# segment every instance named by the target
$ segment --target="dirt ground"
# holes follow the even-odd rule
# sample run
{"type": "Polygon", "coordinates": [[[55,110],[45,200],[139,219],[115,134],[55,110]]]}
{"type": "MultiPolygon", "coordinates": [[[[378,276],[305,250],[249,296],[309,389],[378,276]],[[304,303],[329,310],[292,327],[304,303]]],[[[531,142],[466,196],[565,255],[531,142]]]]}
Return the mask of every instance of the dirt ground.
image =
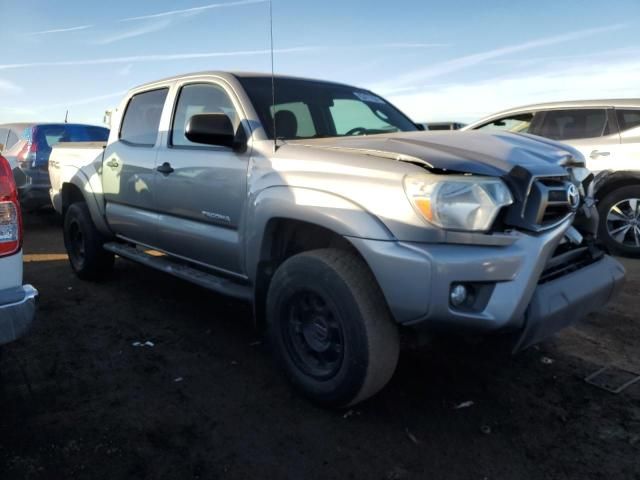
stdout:
{"type": "Polygon", "coordinates": [[[348,412],[326,411],[309,404],[290,388],[271,362],[268,350],[253,327],[250,307],[132,263],[118,259],[114,277],[103,284],[86,283],[74,278],[65,258],[59,221],[55,214],[43,212],[26,217],[25,280],[40,289],[39,313],[30,335],[4,348],[0,362],[0,479],[216,479],[280,478],[303,479],[640,479],[640,382],[617,396],[587,384],[583,378],[605,365],[613,364],[640,372],[640,260],[624,260],[629,278],[623,292],[607,309],[539,346],[513,358],[496,349],[493,344],[439,340],[430,347],[403,351],[396,376],[382,393],[348,412]],[[131,344],[148,341],[155,346],[135,347],[131,344]],[[454,408],[464,402],[474,402],[466,408],[454,408]]]}

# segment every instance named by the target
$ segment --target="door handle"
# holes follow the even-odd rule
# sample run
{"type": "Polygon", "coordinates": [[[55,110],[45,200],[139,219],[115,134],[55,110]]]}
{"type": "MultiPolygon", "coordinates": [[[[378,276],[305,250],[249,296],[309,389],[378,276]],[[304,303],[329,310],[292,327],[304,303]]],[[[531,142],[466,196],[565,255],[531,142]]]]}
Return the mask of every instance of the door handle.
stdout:
{"type": "Polygon", "coordinates": [[[591,159],[595,159],[599,157],[610,156],[610,152],[606,151],[601,151],[595,150],[591,152],[590,157],[591,159]]]}
{"type": "Polygon", "coordinates": [[[116,159],[109,160],[111,161],[106,162],[106,165],[111,168],[116,168],[120,165],[119,164],[116,159]]]}
{"type": "Polygon", "coordinates": [[[156,170],[161,173],[165,175],[167,175],[173,172],[174,172],[174,170],[168,162],[164,162],[162,165],[158,166],[156,170]]]}

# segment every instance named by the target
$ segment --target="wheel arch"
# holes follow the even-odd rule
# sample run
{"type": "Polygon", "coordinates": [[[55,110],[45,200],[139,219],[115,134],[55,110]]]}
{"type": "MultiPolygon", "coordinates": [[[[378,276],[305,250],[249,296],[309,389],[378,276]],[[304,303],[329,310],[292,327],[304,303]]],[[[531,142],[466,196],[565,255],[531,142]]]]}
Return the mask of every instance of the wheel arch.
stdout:
{"type": "Polygon", "coordinates": [[[640,185],[640,171],[605,171],[598,174],[595,179],[595,184],[594,188],[595,192],[595,197],[598,202],[602,201],[610,193],[617,189],[629,186],[640,185]]]}
{"type": "Polygon", "coordinates": [[[247,223],[255,234],[248,238],[245,256],[248,274],[254,285],[254,308],[256,321],[259,326],[264,326],[266,297],[272,276],[283,261],[298,253],[315,249],[332,247],[349,251],[360,258],[369,269],[368,263],[349,239],[349,236],[390,240],[394,238],[385,226],[374,216],[357,205],[343,198],[329,193],[312,190],[282,187],[266,189],[252,204],[252,214],[247,223]]]}
{"type": "Polygon", "coordinates": [[[104,216],[104,212],[101,189],[97,193],[95,190],[95,181],[100,182],[100,179],[92,181],[88,180],[79,170],[69,181],[64,183],[61,188],[61,194],[62,200],[61,204],[63,217],[67,210],[72,203],[78,202],[82,202],[86,203],[93,221],[96,227],[103,235],[110,236],[112,233],[108,225],[104,216]]]}

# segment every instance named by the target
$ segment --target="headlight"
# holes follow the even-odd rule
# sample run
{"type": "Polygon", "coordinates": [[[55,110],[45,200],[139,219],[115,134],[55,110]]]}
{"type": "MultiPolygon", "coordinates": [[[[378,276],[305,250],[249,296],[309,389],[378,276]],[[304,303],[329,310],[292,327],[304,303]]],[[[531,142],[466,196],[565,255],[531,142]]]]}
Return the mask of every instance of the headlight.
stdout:
{"type": "Polygon", "coordinates": [[[500,179],[483,177],[465,176],[412,175],[405,177],[404,186],[406,194],[416,210],[425,219],[432,224],[445,229],[471,231],[486,231],[490,229],[498,213],[502,207],[512,204],[513,200],[509,190],[500,179]]]}

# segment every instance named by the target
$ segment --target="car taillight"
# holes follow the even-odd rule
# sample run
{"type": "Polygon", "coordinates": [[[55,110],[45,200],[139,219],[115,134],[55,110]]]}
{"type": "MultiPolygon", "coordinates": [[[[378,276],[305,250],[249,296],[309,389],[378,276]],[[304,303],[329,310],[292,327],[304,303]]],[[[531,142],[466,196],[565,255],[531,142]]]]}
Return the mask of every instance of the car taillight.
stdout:
{"type": "Polygon", "coordinates": [[[0,257],[13,254],[20,250],[22,241],[22,222],[17,190],[11,169],[8,162],[4,157],[0,156],[0,257]]]}

